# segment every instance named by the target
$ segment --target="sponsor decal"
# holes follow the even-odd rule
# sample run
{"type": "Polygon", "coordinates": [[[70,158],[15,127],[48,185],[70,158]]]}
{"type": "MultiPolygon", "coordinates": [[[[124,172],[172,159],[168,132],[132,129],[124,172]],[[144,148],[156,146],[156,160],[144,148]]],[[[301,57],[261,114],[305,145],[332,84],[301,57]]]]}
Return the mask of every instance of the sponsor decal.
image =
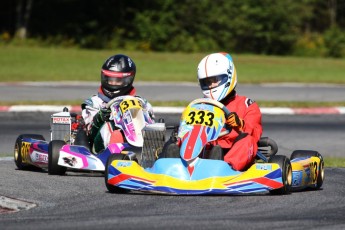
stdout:
{"type": "Polygon", "coordinates": [[[117,163],[116,167],[128,167],[132,165],[132,162],[128,161],[121,161],[117,163]]]}
{"type": "Polygon", "coordinates": [[[213,107],[207,104],[194,104],[196,105],[192,105],[191,108],[191,109],[200,110],[211,110],[212,108],[213,107]]]}
{"type": "Polygon", "coordinates": [[[38,162],[43,162],[48,163],[48,154],[41,153],[36,151],[32,151],[34,152],[32,154],[34,158],[33,161],[38,162]]]}
{"type": "Polygon", "coordinates": [[[302,181],[303,174],[302,171],[295,171],[297,172],[293,172],[292,175],[293,180],[292,181],[292,185],[293,187],[297,187],[301,185],[302,181]]]}
{"type": "Polygon", "coordinates": [[[248,107],[254,103],[255,102],[251,99],[247,98],[245,102],[246,106],[248,107]]]}
{"type": "Polygon", "coordinates": [[[250,161],[251,160],[254,153],[254,148],[252,144],[248,150],[248,160],[250,161]]]}
{"type": "Polygon", "coordinates": [[[77,163],[77,159],[74,157],[69,156],[67,157],[63,157],[64,163],[65,163],[71,166],[75,166],[77,163]]]}
{"type": "Polygon", "coordinates": [[[69,118],[71,117],[54,117],[52,118],[53,120],[54,125],[55,123],[62,124],[70,124],[71,119],[69,118]]]}
{"type": "Polygon", "coordinates": [[[272,165],[268,164],[256,164],[256,169],[259,170],[272,170],[272,165]]]}

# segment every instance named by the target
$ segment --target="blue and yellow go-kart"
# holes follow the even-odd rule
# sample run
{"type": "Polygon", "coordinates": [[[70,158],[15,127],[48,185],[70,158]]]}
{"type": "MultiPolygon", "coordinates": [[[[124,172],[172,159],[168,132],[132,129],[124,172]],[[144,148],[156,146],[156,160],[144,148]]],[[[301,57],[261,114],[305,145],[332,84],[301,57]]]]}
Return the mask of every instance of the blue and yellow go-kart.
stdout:
{"type": "Polygon", "coordinates": [[[197,99],[190,103],[183,112],[179,127],[178,136],[182,141],[179,157],[171,158],[158,158],[151,167],[144,168],[138,165],[136,161],[120,159],[119,155],[111,155],[106,163],[105,184],[110,193],[124,193],[132,191],[141,192],[189,195],[204,194],[247,194],[268,192],[272,194],[287,194],[291,191],[302,190],[307,188],[318,189],[322,186],[324,178],[324,164],[322,156],[317,151],[301,150],[294,151],[290,158],[282,155],[276,155],[277,149],[276,143],[268,138],[262,138],[258,144],[257,160],[247,171],[236,171],[227,163],[221,160],[208,159],[204,157],[205,145],[209,142],[216,139],[223,134],[225,125],[225,114],[229,113],[226,107],[219,102],[208,99],[197,99]]]}

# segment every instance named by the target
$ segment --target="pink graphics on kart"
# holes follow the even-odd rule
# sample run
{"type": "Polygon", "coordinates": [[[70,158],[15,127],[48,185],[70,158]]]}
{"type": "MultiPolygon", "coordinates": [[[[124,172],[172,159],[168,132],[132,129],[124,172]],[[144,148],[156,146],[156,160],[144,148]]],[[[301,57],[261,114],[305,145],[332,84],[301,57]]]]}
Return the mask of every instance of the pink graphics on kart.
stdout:
{"type": "Polygon", "coordinates": [[[154,123],[149,114],[144,104],[145,104],[143,100],[137,97],[129,96],[122,96],[114,99],[110,101],[107,105],[111,110],[110,120],[113,120],[116,127],[122,130],[126,139],[131,145],[139,147],[143,146],[143,142],[142,129],[148,124],[154,123]]]}
{"type": "Polygon", "coordinates": [[[106,162],[109,156],[113,154],[122,155],[122,151],[141,152],[143,145],[143,136],[142,132],[145,127],[149,125],[155,125],[149,114],[144,102],[141,98],[130,96],[117,97],[106,105],[111,111],[110,121],[104,125],[110,128],[107,130],[109,139],[105,146],[105,150],[97,154],[92,153],[89,144],[87,140],[82,143],[77,141],[78,132],[84,130],[82,123],[79,127],[79,116],[65,110],[62,112],[52,114],[50,123],[51,127],[51,141],[46,141],[42,135],[34,134],[23,134],[17,137],[14,152],[14,159],[17,166],[20,169],[30,168],[32,166],[44,169],[48,169],[48,174],[59,175],[63,175],[68,167],[79,170],[98,171],[104,171],[106,162]],[[120,141],[110,141],[115,139],[114,135],[121,135],[120,141]]]}

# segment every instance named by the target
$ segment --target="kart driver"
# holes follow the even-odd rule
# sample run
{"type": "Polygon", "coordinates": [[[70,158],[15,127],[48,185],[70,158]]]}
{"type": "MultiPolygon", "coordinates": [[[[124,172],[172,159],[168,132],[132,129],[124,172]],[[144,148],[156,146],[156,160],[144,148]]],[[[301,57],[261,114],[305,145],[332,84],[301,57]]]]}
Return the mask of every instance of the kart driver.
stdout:
{"type": "MultiPolygon", "coordinates": [[[[92,151],[96,154],[103,150],[109,141],[106,137],[109,139],[109,128],[101,129],[104,123],[109,120],[110,114],[110,110],[105,107],[108,102],[116,97],[127,95],[136,96],[136,89],[134,88],[133,83],[136,73],[136,66],[133,60],[127,56],[122,54],[118,54],[108,58],[104,63],[101,70],[101,84],[96,95],[94,95],[84,101],[81,106],[82,108],[82,116],[84,120],[86,128],[86,131],[92,151]]],[[[146,100],[138,96],[137,97],[145,103],[145,107],[147,108],[152,119],[154,119],[154,116],[151,104],[146,100]]],[[[121,137],[122,139],[122,133],[118,130],[113,131],[118,133],[114,135],[121,137]]]]}
{"type": "MultiPolygon", "coordinates": [[[[240,171],[246,170],[254,161],[258,147],[257,144],[262,134],[261,113],[257,103],[247,97],[238,95],[235,90],[237,82],[237,73],[231,56],[226,53],[215,53],[205,56],[198,65],[197,74],[200,86],[204,97],[219,101],[231,112],[228,117],[225,118],[227,126],[232,130],[229,133],[220,137],[216,140],[211,142],[206,145],[206,158],[219,160],[223,160],[231,165],[233,169],[240,171]]],[[[177,133],[176,129],[171,137],[166,143],[160,157],[175,157],[179,156],[179,152],[180,140],[176,138],[177,133]]]]}
{"type": "Polygon", "coordinates": [[[219,101],[227,107],[231,113],[226,119],[226,124],[232,128],[231,132],[219,138],[211,143],[211,147],[210,156],[214,159],[223,159],[228,163],[236,170],[244,170],[251,166],[254,161],[258,147],[257,144],[262,134],[261,113],[258,104],[247,97],[238,95],[235,90],[237,82],[237,73],[231,56],[227,53],[213,53],[203,58],[199,64],[197,70],[197,74],[201,89],[204,97],[213,99],[219,101]]]}

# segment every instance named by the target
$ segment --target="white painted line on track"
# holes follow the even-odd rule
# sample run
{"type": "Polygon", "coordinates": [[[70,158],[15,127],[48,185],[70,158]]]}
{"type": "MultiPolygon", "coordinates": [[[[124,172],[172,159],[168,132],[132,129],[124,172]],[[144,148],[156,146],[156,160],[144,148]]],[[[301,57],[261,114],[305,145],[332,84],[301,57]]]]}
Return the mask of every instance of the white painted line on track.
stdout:
{"type": "Polygon", "coordinates": [[[0,161],[10,161],[15,159],[12,157],[0,157],[0,161]]]}
{"type": "Polygon", "coordinates": [[[0,196],[0,213],[11,213],[20,211],[24,210],[28,210],[37,206],[35,203],[33,203],[17,199],[15,199],[3,196],[0,196]]]}

